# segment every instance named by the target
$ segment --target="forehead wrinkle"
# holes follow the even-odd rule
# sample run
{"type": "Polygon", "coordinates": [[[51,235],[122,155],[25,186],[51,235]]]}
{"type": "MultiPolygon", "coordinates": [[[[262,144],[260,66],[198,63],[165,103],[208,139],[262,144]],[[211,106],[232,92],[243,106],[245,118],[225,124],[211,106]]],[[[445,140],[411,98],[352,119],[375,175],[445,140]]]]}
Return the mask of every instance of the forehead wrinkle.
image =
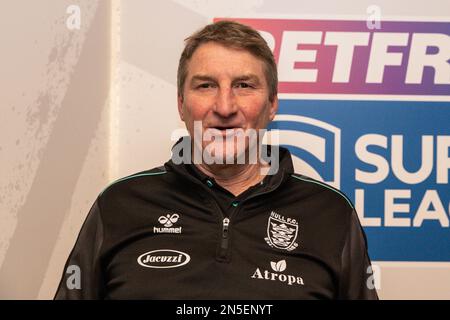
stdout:
{"type": "Polygon", "coordinates": [[[249,52],[225,47],[219,44],[212,44],[206,43],[197,48],[192,57],[188,63],[187,72],[187,82],[192,83],[195,81],[213,81],[217,83],[226,79],[232,82],[249,80],[253,80],[261,84],[266,83],[265,67],[263,61],[254,56],[249,52]]]}

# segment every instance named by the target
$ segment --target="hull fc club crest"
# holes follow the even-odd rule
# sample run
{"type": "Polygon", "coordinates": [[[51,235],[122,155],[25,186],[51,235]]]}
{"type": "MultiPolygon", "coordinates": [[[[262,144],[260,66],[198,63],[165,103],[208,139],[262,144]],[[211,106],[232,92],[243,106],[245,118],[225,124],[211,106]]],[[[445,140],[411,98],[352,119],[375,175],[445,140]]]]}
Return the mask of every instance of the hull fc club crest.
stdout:
{"type": "Polygon", "coordinates": [[[277,213],[272,211],[268,219],[267,228],[267,236],[265,239],[269,246],[279,249],[290,251],[294,250],[298,245],[296,241],[298,234],[298,222],[294,219],[290,218],[286,218],[277,213]]]}

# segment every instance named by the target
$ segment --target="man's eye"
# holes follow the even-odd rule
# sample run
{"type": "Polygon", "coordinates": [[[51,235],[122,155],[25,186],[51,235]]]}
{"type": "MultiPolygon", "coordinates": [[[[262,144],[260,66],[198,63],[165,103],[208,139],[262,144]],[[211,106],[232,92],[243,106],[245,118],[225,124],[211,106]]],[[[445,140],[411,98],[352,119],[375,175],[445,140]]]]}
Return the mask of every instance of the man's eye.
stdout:
{"type": "Polygon", "coordinates": [[[239,84],[238,82],[236,86],[239,88],[249,88],[253,87],[249,84],[244,82],[240,82],[239,84]]]}
{"type": "Polygon", "coordinates": [[[197,86],[199,87],[197,88],[204,89],[212,88],[214,86],[210,83],[203,83],[197,86]]]}

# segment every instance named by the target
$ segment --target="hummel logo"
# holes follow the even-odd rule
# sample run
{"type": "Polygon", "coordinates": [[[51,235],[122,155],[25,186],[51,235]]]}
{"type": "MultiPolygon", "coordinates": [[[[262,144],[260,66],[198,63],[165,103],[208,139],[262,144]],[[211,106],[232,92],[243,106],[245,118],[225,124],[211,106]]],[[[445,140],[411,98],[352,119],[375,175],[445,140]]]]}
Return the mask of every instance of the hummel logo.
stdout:
{"type": "Polygon", "coordinates": [[[153,230],[154,233],[181,233],[182,229],[182,227],[172,227],[178,220],[181,217],[177,214],[175,213],[173,214],[169,214],[161,216],[158,218],[158,222],[164,226],[163,228],[161,227],[154,227],[153,230]]]}
{"type": "Polygon", "coordinates": [[[179,220],[179,215],[175,213],[176,214],[171,214],[173,215],[168,214],[165,216],[163,216],[159,217],[158,221],[166,227],[170,227],[179,220]]]}
{"type": "Polygon", "coordinates": [[[276,273],[266,270],[261,271],[258,267],[250,278],[257,279],[267,280],[274,281],[279,281],[283,283],[287,282],[288,285],[294,285],[292,284],[300,285],[304,285],[304,281],[303,281],[302,277],[291,275],[279,274],[279,272],[285,271],[287,266],[285,259],[277,262],[270,262],[271,267],[276,273]]]}

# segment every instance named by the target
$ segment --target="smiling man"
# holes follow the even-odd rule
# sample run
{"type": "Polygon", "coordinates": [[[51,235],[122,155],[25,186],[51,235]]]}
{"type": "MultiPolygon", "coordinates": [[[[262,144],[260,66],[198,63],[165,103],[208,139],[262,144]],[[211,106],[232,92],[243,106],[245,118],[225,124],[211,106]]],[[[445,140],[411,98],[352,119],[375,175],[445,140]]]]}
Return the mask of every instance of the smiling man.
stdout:
{"type": "Polygon", "coordinates": [[[352,203],[339,191],[319,181],[294,173],[291,157],[287,148],[263,145],[264,130],[277,113],[277,69],[272,53],[258,32],[244,25],[227,20],[208,25],[188,38],[178,68],[178,108],[181,119],[185,122],[189,135],[180,139],[173,147],[173,157],[163,166],[118,180],[103,191],[96,200],[83,226],[74,248],[69,257],[55,299],[367,299],[377,299],[365,237],[352,203]]]}
{"type": "Polygon", "coordinates": [[[202,154],[203,158],[197,166],[201,172],[214,178],[217,183],[235,195],[239,194],[261,181],[264,177],[261,166],[268,166],[258,161],[250,163],[250,153],[259,150],[260,134],[274,117],[278,107],[278,100],[276,96],[276,87],[271,88],[266,80],[266,69],[270,67],[276,70],[271,56],[266,57],[271,66],[266,66],[262,58],[256,59],[253,53],[235,45],[231,46],[218,40],[201,43],[204,37],[200,34],[191,39],[181,59],[179,71],[178,106],[180,117],[185,123],[191,137],[200,137],[194,140],[194,154],[200,150],[206,150],[206,154],[202,154]],[[243,139],[243,143],[238,143],[238,138],[243,139]],[[217,161],[209,161],[205,158],[213,159],[217,161]],[[245,160],[238,163],[238,159],[245,160]]]}

